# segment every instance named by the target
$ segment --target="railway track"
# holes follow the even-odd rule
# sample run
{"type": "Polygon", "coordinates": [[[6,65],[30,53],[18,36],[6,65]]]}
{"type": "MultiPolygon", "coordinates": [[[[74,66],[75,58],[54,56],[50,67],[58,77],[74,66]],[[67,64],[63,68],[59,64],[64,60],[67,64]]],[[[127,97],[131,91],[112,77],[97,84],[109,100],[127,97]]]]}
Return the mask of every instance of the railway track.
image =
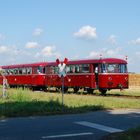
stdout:
{"type": "Polygon", "coordinates": [[[87,94],[83,93],[79,95],[85,95],[85,96],[89,95],[96,96],[106,97],[110,97],[123,98],[137,99],[140,99],[140,96],[127,95],[115,94],[103,94],[105,95],[101,94],[92,93],[94,94],[85,93],[87,94]]]}
{"type": "MultiPolygon", "coordinates": [[[[112,97],[123,98],[127,98],[136,99],[140,99],[140,96],[127,95],[115,94],[105,94],[107,95],[103,95],[107,97],[112,97]]],[[[98,96],[97,94],[96,96],[98,96]]]]}
{"type": "MultiPolygon", "coordinates": [[[[129,95],[119,94],[121,93],[116,94],[106,93],[107,94],[94,93],[80,92],[76,93],[73,94],[79,95],[82,95],[86,96],[90,95],[95,96],[110,97],[123,98],[137,99],[140,99],[140,96],[129,95]]],[[[48,92],[59,93],[57,92],[61,93],[61,90],[52,90],[48,92]]],[[[74,93],[71,91],[69,91],[64,94],[72,94],[74,93]]]]}

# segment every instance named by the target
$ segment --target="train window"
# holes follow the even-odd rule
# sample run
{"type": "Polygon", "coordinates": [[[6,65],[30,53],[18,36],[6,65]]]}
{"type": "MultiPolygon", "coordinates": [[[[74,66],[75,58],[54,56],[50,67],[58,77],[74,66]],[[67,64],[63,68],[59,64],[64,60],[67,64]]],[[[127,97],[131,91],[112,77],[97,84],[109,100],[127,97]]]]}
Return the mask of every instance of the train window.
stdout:
{"type": "Polygon", "coordinates": [[[42,67],[39,66],[37,69],[37,73],[39,74],[42,73],[42,67]]]}
{"type": "Polygon", "coordinates": [[[54,73],[57,74],[58,74],[59,70],[59,69],[56,65],[54,68],[54,73]]]}
{"type": "Polygon", "coordinates": [[[79,65],[75,65],[75,73],[80,73],[80,66],[79,65]]]}
{"type": "Polygon", "coordinates": [[[74,73],[75,71],[75,66],[73,65],[67,65],[66,68],[66,73],[74,73]]]}
{"type": "Polygon", "coordinates": [[[89,73],[89,64],[83,64],[82,67],[82,73],[89,73]]]}
{"type": "Polygon", "coordinates": [[[70,73],[70,66],[68,64],[66,67],[66,73],[70,73]]]}
{"type": "Polygon", "coordinates": [[[27,68],[27,74],[32,74],[32,68],[27,68]]]}
{"type": "Polygon", "coordinates": [[[9,70],[8,69],[4,69],[4,73],[5,75],[9,75],[9,70]]]}
{"type": "Polygon", "coordinates": [[[106,73],[107,71],[107,69],[106,64],[101,64],[101,73],[106,73]]]}
{"type": "Polygon", "coordinates": [[[119,64],[119,72],[122,73],[127,73],[127,68],[126,64],[119,64]]]}
{"type": "Polygon", "coordinates": [[[102,64],[101,67],[101,72],[104,73],[126,73],[127,72],[127,68],[126,64],[102,64]]]}
{"type": "Polygon", "coordinates": [[[44,66],[43,68],[42,66],[42,73],[45,74],[45,70],[46,71],[44,66]]]}
{"type": "Polygon", "coordinates": [[[49,74],[49,67],[47,65],[46,70],[46,74],[49,74]]]}
{"type": "Polygon", "coordinates": [[[45,73],[45,67],[39,66],[37,70],[37,73],[45,73]]]}
{"type": "Polygon", "coordinates": [[[117,64],[109,64],[108,63],[107,68],[108,73],[118,73],[119,71],[119,65],[117,64]]]}
{"type": "Polygon", "coordinates": [[[10,75],[10,70],[8,68],[7,73],[8,74],[10,75]]]}
{"type": "Polygon", "coordinates": [[[26,68],[22,68],[22,74],[27,74],[27,72],[26,68]]]}
{"type": "MultiPolygon", "coordinates": [[[[45,67],[39,66],[34,68],[34,72],[35,74],[41,74],[41,73],[45,73],[45,67]]],[[[32,71],[32,70],[29,70],[32,71]]],[[[32,69],[30,68],[30,69],[32,69]]]]}
{"type": "Polygon", "coordinates": [[[22,69],[20,67],[18,70],[19,75],[20,74],[22,74],[22,69]]]}
{"type": "Polygon", "coordinates": [[[55,74],[55,69],[52,65],[50,68],[50,70],[51,74],[55,74]]]}
{"type": "Polygon", "coordinates": [[[13,73],[13,69],[9,69],[9,74],[12,75],[13,73]]]}
{"type": "Polygon", "coordinates": [[[70,73],[75,73],[75,65],[70,65],[70,73]]]}
{"type": "Polygon", "coordinates": [[[46,69],[46,74],[50,74],[51,71],[50,66],[47,66],[46,69]]]}
{"type": "Polygon", "coordinates": [[[84,64],[82,65],[70,65],[66,66],[66,72],[69,73],[89,73],[89,64],[84,64]]]}
{"type": "Polygon", "coordinates": [[[46,69],[46,73],[49,74],[53,74],[57,71],[55,71],[55,67],[53,66],[47,66],[46,69]]]}
{"type": "Polygon", "coordinates": [[[79,65],[79,73],[82,73],[82,65],[79,65]]]}
{"type": "Polygon", "coordinates": [[[13,71],[13,72],[16,76],[18,73],[18,69],[16,67],[13,71]]]}
{"type": "Polygon", "coordinates": [[[34,67],[34,74],[38,74],[38,67],[34,67]]]}
{"type": "Polygon", "coordinates": [[[69,73],[75,73],[75,66],[73,65],[68,65],[70,66],[66,66],[66,72],[69,73]]]}

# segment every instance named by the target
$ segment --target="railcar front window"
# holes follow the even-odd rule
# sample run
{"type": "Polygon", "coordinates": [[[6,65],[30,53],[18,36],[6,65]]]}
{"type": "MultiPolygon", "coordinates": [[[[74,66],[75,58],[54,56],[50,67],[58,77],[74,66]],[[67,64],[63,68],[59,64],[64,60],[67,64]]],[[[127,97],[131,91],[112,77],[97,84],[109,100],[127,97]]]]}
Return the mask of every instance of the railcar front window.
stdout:
{"type": "Polygon", "coordinates": [[[101,73],[127,73],[127,65],[125,64],[102,64],[101,67],[101,73]]]}
{"type": "Polygon", "coordinates": [[[119,67],[120,73],[127,73],[127,68],[126,64],[120,64],[119,67]]]}
{"type": "Polygon", "coordinates": [[[119,65],[117,64],[108,64],[107,69],[108,73],[119,73],[119,65]]]}

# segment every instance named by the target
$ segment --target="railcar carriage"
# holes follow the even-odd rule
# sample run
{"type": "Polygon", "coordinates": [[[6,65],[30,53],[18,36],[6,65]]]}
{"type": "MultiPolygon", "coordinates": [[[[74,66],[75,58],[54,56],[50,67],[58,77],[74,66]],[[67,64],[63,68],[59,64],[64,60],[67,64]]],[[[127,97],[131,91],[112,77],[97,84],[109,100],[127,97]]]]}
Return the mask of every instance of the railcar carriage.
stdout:
{"type": "MultiPolygon", "coordinates": [[[[114,58],[108,58],[104,59],[99,59],[85,60],[69,61],[66,67],[66,71],[67,75],[64,80],[65,91],[67,91],[69,87],[71,87],[75,90],[73,91],[77,93],[80,88],[84,88],[86,90],[90,93],[94,93],[93,92],[94,89],[98,89],[102,94],[105,94],[107,90],[116,89],[123,89],[128,88],[128,80],[127,63],[125,60],[114,58]]],[[[58,77],[58,68],[56,64],[57,63],[48,63],[46,69],[46,85],[49,86],[60,87],[61,85],[61,78],[58,77]]]]}
{"type": "MultiPolygon", "coordinates": [[[[121,59],[113,58],[108,58],[104,59],[100,59],[82,60],[69,61],[65,69],[67,74],[65,78],[64,79],[64,89],[66,92],[69,88],[73,88],[75,93],[81,88],[83,88],[89,93],[93,93],[94,89],[98,89],[102,94],[105,94],[107,90],[116,89],[124,89],[128,88],[128,78],[127,65],[127,61],[121,59]]],[[[60,88],[61,86],[61,79],[58,75],[58,67],[56,63],[57,62],[43,62],[41,63],[25,64],[2,66],[2,69],[4,69],[6,78],[7,78],[8,82],[11,87],[20,86],[26,86],[41,89],[45,89],[48,87],[55,87],[60,88]]],[[[0,76],[0,84],[2,84],[2,76],[0,76]]]]}
{"type": "MultiPolygon", "coordinates": [[[[47,64],[47,62],[43,62],[41,63],[24,64],[12,65],[6,66],[2,66],[3,71],[4,69],[4,74],[8,81],[9,86],[12,87],[22,86],[23,87],[29,87],[43,89],[45,88],[45,67],[47,64]]],[[[0,84],[2,84],[2,76],[0,76],[0,84]]]]}

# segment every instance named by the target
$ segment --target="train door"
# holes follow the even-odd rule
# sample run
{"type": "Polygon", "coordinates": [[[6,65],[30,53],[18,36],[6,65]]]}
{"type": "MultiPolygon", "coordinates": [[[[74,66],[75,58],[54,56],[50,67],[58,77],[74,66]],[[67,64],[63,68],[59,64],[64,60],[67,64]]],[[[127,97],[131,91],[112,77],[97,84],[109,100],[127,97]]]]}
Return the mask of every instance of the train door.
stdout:
{"type": "Polygon", "coordinates": [[[97,64],[93,64],[93,71],[95,75],[95,87],[98,88],[99,84],[99,76],[98,78],[99,74],[99,67],[98,69],[99,65],[97,64]]]}

